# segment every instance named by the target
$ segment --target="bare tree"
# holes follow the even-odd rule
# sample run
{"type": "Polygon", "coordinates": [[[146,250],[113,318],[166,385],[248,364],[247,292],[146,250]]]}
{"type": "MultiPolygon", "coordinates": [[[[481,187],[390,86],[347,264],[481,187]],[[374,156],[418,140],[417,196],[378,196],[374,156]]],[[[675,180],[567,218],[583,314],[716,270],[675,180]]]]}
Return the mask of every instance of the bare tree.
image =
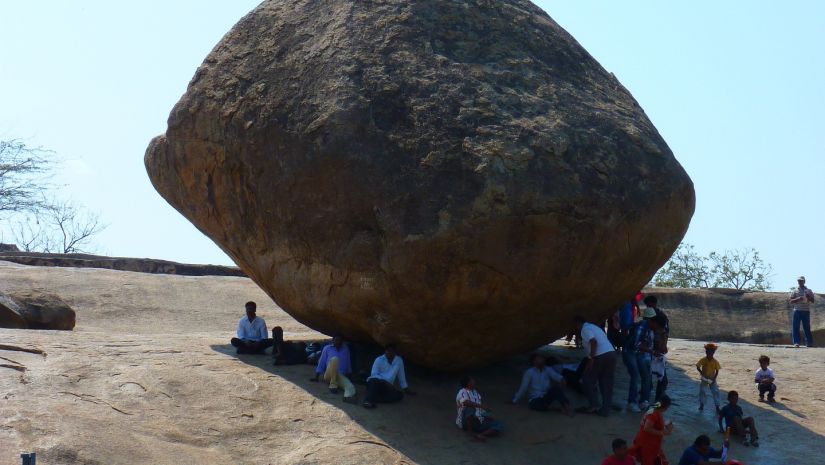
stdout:
{"type": "Polygon", "coordinates": [[[57,253],[82,253],[90,241],[93,236],[103,231],[107,227],[101,222],[98,214],[89,212],[80,208],[70,201],[51,201],[42,207],[42,220],[50,227],[50,231],[46,233],[48,237],[47,243],[53,245],[57,253]]]}
{"type": "Polygon", "coordinates": [[[713,263],[711,271],[715,278],[714,286],[748,290],[765,291],[771,286],[770,278],[772,271],[771,265],[764,262],[755,248],[744,248],[739,250],[727,250],[723,253],[711,252],[707,258],[713,263]]]}
{"type": "Polygon", "coordinates": [[[34,212],[42,206],[43,192],[47,185],[47,178],[51,171],[53,162],[51,158],[52,152],[38,147],[31,147],[19,140],[0,140],[0,213],[7,212],[34,212]]]}

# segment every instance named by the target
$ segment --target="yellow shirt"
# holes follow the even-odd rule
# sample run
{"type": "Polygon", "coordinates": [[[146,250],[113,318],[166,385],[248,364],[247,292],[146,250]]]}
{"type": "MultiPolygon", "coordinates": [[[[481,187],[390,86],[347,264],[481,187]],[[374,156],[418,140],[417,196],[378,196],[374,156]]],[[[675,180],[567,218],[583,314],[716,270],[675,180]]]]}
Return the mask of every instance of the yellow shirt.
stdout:
{"type": "Polygon", "coordinates": [[[706,378],[713,379],[721,368],[721,366],[717,359],[709,359],[706,357],[704,357],[695,365],[701,370],[702,376],[706,378]]]}

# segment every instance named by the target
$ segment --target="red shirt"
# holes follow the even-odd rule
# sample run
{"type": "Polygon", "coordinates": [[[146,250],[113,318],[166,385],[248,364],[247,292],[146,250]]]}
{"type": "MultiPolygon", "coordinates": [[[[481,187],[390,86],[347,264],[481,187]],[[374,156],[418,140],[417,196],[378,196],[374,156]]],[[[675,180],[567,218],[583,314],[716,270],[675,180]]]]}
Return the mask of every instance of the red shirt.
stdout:
{"type": "Polygon", "coordinates": [[[610,455],[604,459],[601,465],[635,465],[635,461],[629,454],[623,459],[617,459],[614,455],[610,455]]]}

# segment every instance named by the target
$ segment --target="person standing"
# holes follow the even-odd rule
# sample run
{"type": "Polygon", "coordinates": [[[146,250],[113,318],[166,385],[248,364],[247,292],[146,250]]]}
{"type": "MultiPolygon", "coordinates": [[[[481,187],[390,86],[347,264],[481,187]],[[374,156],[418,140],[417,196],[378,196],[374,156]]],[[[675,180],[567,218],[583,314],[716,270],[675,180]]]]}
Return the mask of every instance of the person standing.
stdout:
{"type": "MultiPolygon", "coordinates": [[[[654,333],[650,328],[648,320],[644,319],[630,326],[629,333],[625,339],[622,351],[622,359],[630,377],[629,384],[629,391],[627,401],[627,411],[638,413],[644,411],[648,408],[652,388],[651,367],[654,333]],[[639,390],[641,380],[641,393],[639,390]]],[[[648,307],[645,311],[646,319],[655,316],[654,310],[648,307]]]]}
{"type": "Polygon", "coordinates": [[[265,349],[273,345],[273,340],[268,338],[269,333],[264,319],[256,316],[256,312],[257,306],[255,302],[250,301],[245,304],[246,315],[239,320],[236,332],[236,337],[231,339],[231,345],[237,348],[237,354],[258,354],[263,353],[265,349]]]}
{"type": "Polygon", "coordinates": [[[597,413],[601,416],[609,416],[612,405],[612,399],[617,358],[617,354],[604,331],[596,325],[589,323],[581,316],[576,316],[574,320],[584,348],[589,352],[589,359],[582,380],[582,384],[590,404],[589,408],[584,409],[584,413],[597,413]],[[598,401],[597,386],[602,398],[601,407],[598,401]]]}
{"type": "Polygon", "coordinates": [[[801,325],[804,331],[806,343],[807,347],[813,347],[813,341],[810,326],[810,309],[815,300],[813,292],[805,286],[806,280],[804,276],[799,276],[798,280],[798,288],[791,293],[789,301],[793,306],[792,329],[791,327],[792,337],[792,341],[795,347],[800,347],[800,343],[799,330],[801,325]]]}
{"type": "Polygon", "coordinates": [[[658,298],[654,295],[649,295],[644,298],[644,302],[647,308],[651,308],[655,311],[655,316],[651,318],[647,318],[650,327],[654,333],[654,347],[653,360],[651,364],[652,369],[657,380],[654,400],[658,402],[665,393],[668,385],[668,380],[666,367],[667,363],[667,359],[666,355],[668,351],[667,347],[669,336],[669,320],[667,316],[658,306],[658,298]]]}

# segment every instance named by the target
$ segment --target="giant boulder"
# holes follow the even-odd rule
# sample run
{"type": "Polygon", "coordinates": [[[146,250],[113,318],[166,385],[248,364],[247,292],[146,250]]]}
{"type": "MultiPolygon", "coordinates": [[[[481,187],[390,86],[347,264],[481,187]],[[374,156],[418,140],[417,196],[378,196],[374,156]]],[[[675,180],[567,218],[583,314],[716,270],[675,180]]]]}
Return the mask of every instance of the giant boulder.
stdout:
{"type": "Polygon", "coordinates": [[[599,319],[647,282],[683,238],[695,206],[692,182],[631,94],[548,15],[528,1],[312,0],[269,0],[242,19],[208,55],[169,117],[167,133],[152,140],[144,161],[157,192],[217,244],[288,313],[314,329],[380,343],[395,342],[406,358],[446,371],[465,368],[533,348],[567,331],[575,313],[599,319]]]}

